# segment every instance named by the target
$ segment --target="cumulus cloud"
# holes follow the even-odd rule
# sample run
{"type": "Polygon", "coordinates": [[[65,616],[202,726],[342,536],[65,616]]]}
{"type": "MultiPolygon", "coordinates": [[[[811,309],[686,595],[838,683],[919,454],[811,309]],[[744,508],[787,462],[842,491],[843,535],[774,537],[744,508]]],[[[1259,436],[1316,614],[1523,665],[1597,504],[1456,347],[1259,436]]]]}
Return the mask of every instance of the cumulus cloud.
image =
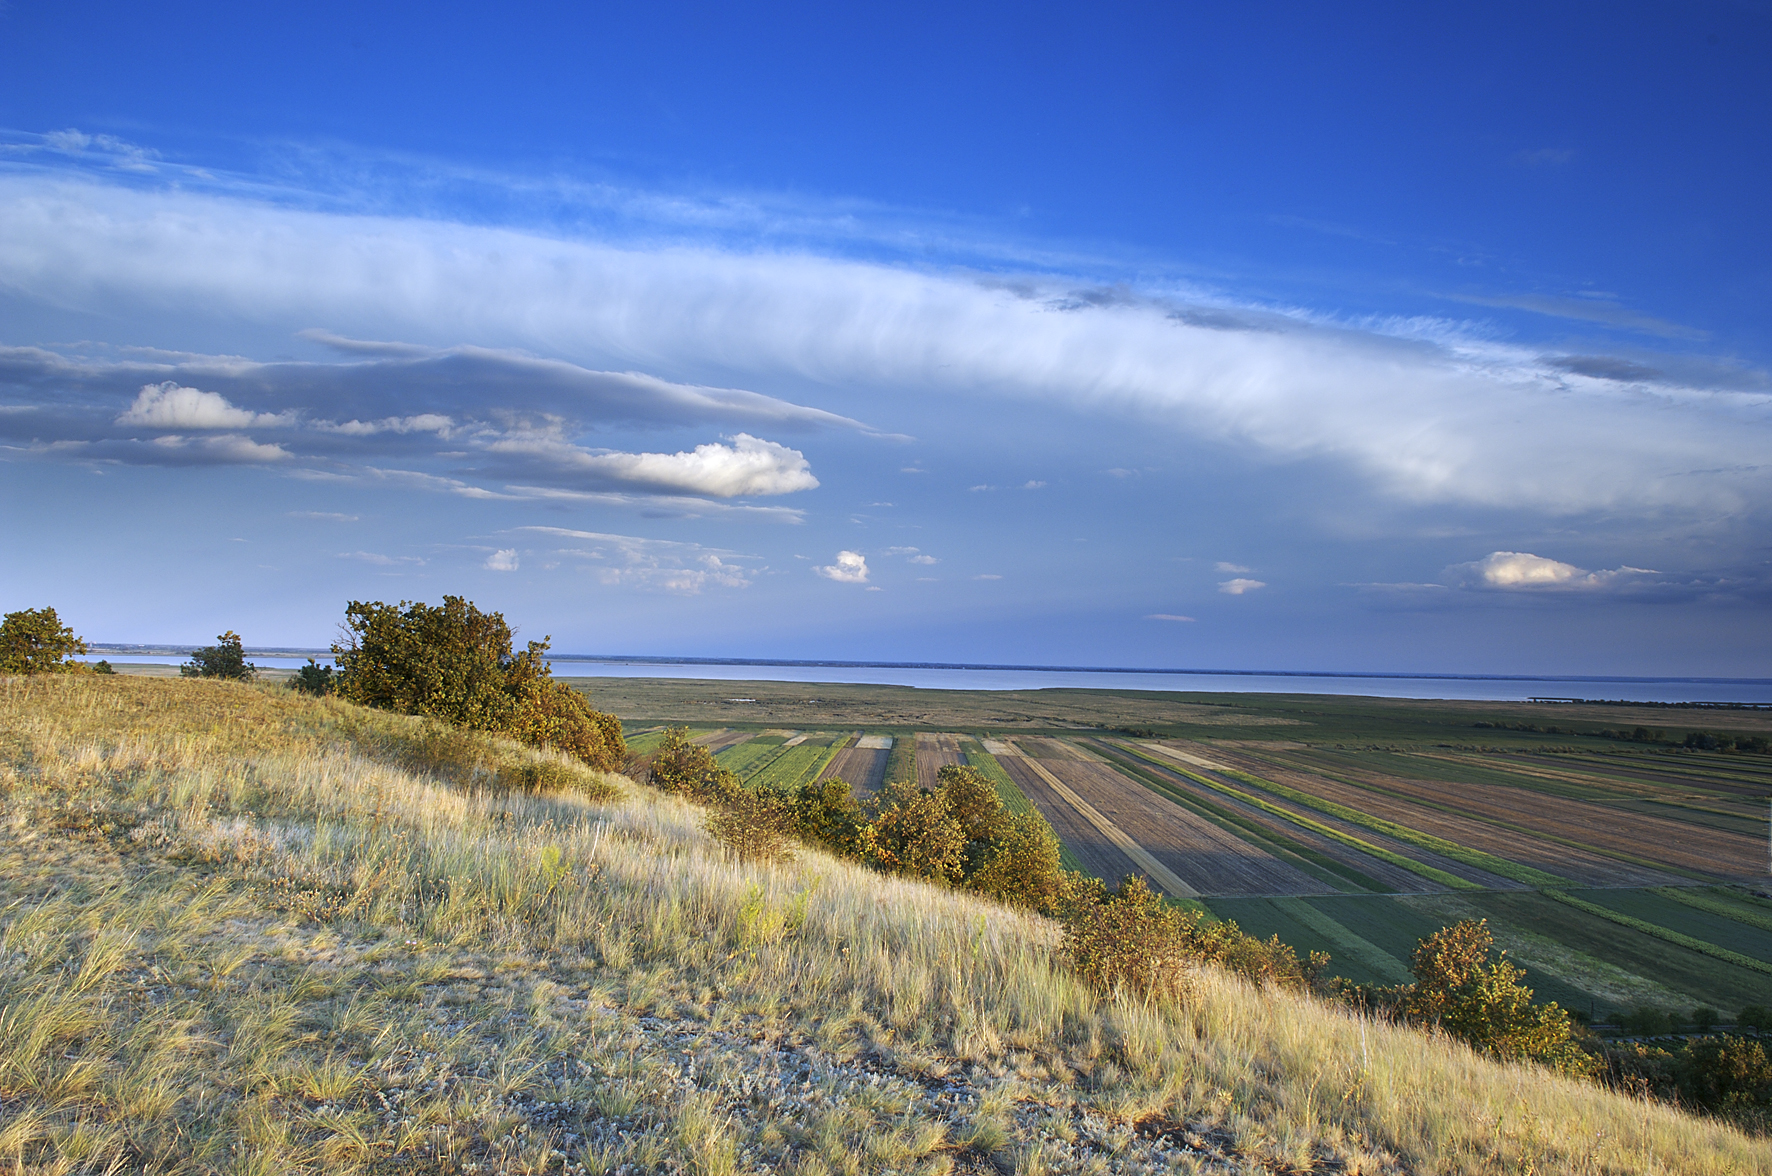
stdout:
{"type": "Polygon", "coordinates": [[[841,583],[866,583],[869,577],[869,570],[864,556],[857,552],[845,550],[838,552],[832,565],[815,566],[812,570],[822,577],[841,583]]]}
{"type": "Polygon", "coordinates": [[[488,556],[483,565],[486,569],[495,571],[506,572],[518,570],[519,562],[516,549],[498,549],[488,556]]]}
{"type": "Polygon", "coordinates": [[[134,401],[115,421],[120,425],[164,429],[218,430],[293,424],[291,414],[264,414],[238,408],[219,394],[182,386],[171,380],[157,384],[143,385],[134,401]]]}
{"type": "Polygon", "coordinates": [[[728,444],[707,443],[685,453],[631,453],[587,450],[548,434],[506,437],[485,446],[489,453],[539,458],[593,483],[620,484],[721,498],[782,495],[819,486],[802,452],[740,432],[728,444]]]}
{"type": "Polygon", "coordinates": [[[755,558],[692,543],[537,525],[521,527],[516,530],[568,540],[573,545],[557,549],[553,555],[583,563],[602,584],[682,595],[695,595],[710,587],[749,588],[753,572],[742,561],[755,558]]]}
{"type": "MultiPolygon", "coordinates": [[[[1692,383],[1625,384],[1589,375],[1445,322],[1398,320],[1354,325],[1182,299],[1085,290],[1059,278],[1004,279],[800,253],[612,244],[483,226],[329,212],[183,188],[148,188],[22,171],[0,177],[0,270],[14,295],[75,309],[135,304],[187,315],[221,315],[243,306],[313,323],[346,316],[398,330],[485,339],[564,356],[622,355],[877,392],[914,387],[945,395],[1049,402],[1235,446],[1272,461],[1330,462],[1403,502],[1475,504],[1558,514],[1592,510],[1728,512],[1772,502],[1772,434],[1759,397],[1692,383]]],[[[645,411],[750,412],[756,402],[691,391],[655,396],[601,374],[594,393],[645,411]]],[[[1622,330],[1670,333],[1672,324],[1591,300],[1496,297],[1486,301],[1601,321],[1622,330]]],[[[370,354],[367,364],[479,363],[473,355],[370,354]]],[[[414,413],[414,408],[356,412],[361,420],[414,413]]]]}
{"type": "Polygon", "coordinates": [[[369,436],[389,432],[399,434],[418,432],[428,432],[447,439],[455,427],[455,422],[448,416],[434,412],[404,417],[389,417],[369,422],[353,419],[344,422],[316,421],[312,427],[324,432],[331,432],[351,436],[369,436]]]}
{"type": "Polygon", "coordinates": [[[1267,586],[1265,582],[1246,578],[1239,577],[1218,583],[1218,589],[1220,593],[1240,596],[1267,586]]]}
{"type": "Polygon", "coordinates": [[[1652,570],[1623,566],[1611,570],[1588,571],[1571,564],[1529,553],[1496,551],[1480,560],[1454,566],[1447,571],[1455,582],[1464,586],[1509,591],[1597,590],[1627,583],[1639,577],[1658,574],[1652,570]]]}

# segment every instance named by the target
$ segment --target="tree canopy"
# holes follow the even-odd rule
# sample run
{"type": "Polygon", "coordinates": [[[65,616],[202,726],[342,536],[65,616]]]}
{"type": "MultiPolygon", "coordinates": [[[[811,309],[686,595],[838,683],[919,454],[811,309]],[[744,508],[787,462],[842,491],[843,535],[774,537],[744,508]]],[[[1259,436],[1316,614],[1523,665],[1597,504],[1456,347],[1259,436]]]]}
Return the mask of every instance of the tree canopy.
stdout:
{"type": "Polygon", "coordinates": [[[31,674],[49,672],[65,672],[84,669],[81,664],[70,660],[73,656],[87,654],[88,644],[62,623],[53,606],[39,609],[26,609],[5,614],[0,620],[0,674],[31,674]]]}

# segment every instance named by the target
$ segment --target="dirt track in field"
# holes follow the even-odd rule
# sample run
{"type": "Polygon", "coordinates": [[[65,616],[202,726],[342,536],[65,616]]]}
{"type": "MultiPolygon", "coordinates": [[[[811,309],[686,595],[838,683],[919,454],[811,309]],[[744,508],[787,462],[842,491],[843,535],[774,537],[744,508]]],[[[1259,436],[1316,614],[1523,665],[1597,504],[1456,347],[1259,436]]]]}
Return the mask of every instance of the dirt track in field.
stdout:
{"type": "MultiPolygon", "coordinates": [[[[1296,824],[1232,797],[1206,788],[1174,771],[1147,761],[1140,766],[1163,780],[1175,789],[1251,822],[1266,831],[1308,848],[1373,880],[1401,892],[1440,891],[1446,888],[1415,873],[1372,856],[1335,839],[1296,824]]],[[[1349,830],[1362,839],[1406,856],[1419,857],[1419,851],[1363,830],[1349,830]]],[[[1348,882],[1339,884],[1350,893],[1365,893],[1360,887],[1348,882]]],[[[1499,880],[1504,887],[1516,885],[1506,880],[1499,880]]],[[[1450,863],[1458,870],[1465,869],[1455,863],[1450,863]]],[[[1430,864],[1441,865],[1437,857],[1430,864]]]]}
{"type": "Polygon", "coordinates": [[[920,733],[915,736],[915,758],[917,782],[920,788],[932,790],[937,787],[939,770],[945,766],[962,764],[964,760],[959,747],[959,737],[951,734],[938,734],[920,733]]]}
{"type": "MultiPolygon", "coordinates": [[[[1194,891],[1207,895],[1284,895],[1332,893],[1333,888],[1162,797],[1104,763],[1088,760],[1081,753],[1063,758],[1040,756],[1039,766],[1052,774],[1194,891]]],[[[1056,828],[1055,813],[1063,810],[1130,869],[1132,861],[1093,827],[1029,765],[1012,756],[998,759],[1056,828]]],[[[1118,875],[1102,873],[1112,881],[1118,875]]]]}
{"type": "Polygon", "coordinates": [[[838,751],[817,779],[824,780],[836,777],[848,782],[858,797],[876,792],[882,784],[890,753],[888,750],[849,748],[838,751]]]}
{"type": "MultiPolygon", "coordinates": [[[[1412,829],[1584,884],[1599,886],[1654,886],[1680,882],[1676,876],[1489,823],[1474,816],[1459,815],[1291,768],[1233,749],[1214,746],[1205,754],[1229,766],[1412,829]]],[[[1607,828],[1638,821],[1659,823],[1684,840],[1692,829],[1652,817],[1634,817],[1606,807],[1559,800],[1523,789],[1479,784],[1449,784],[1385,777],[1382,786],[1398,792],[1408,792],[1469,813],[1484,813],[1521,825],[1550,829],[1565,837],[1590,844],[1608,837],[1607,828]],[[1571,805],[1587,812],[1587,823],[1545,818],[1552,804],[1571,805]]],[[[1671,861],[1669,853],[1628,851],[1651,860],[1671,861]]]]}

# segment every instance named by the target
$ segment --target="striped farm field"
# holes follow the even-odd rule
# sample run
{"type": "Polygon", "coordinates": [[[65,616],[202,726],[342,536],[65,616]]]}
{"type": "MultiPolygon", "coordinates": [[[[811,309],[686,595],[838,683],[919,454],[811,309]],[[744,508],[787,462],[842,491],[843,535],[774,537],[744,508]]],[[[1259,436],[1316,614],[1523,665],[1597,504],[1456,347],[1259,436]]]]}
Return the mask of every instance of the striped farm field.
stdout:
{"type": "Polygon", "coordinates": [[[784,744],[784,750],[753,773],[745,782],[750,787],[791,791],[803,784],[817,779],[831,759],[852,739],[847,734],[834,736],[824,735],[809,737],[803,742],[790,746],[784,744]]]}
{"type": "Polygon", "coordinates": [[[941,767],[963,763],[958,736],[951,734],[919,733],[914,736],[916,775],[919,786],[925,789],[934,789],[937,785],[938,775],[941,767]]]}
{"type": "Polygon", "coordinates": [[[727,748],[716,753],[716,760],[721,766],[743,778],[779,753],[787,737],[781,736],[763,735],[727,748]]]}
{"type": "Polygon", "coordinates": [[[876,792],[883,784],[891,746],[878,746],[883,740],[869,740],[864,738],[852,746],[847,746],[836,752],[823,769],[818,778],[822,780],[839,778],[850,784],[855,794],[860,796],[876,792]],[[865,743],[877,744],[874,746],[861,746],[865,743]]]}

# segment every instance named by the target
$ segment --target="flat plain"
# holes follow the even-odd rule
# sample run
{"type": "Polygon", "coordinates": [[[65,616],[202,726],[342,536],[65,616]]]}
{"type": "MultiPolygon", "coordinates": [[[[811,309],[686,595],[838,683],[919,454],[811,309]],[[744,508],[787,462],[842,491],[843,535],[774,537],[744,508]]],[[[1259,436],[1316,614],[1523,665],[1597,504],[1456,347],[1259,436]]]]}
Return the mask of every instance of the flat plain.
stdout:
{"type": "Polygon", "coordinates": [[[1039,810],[1061,838],[1067,863],[1112,881],[1143,872],[1157,888],[1256,934],[1332,955],[1332,970],[1362,984],[1399,983],[1420,937],[1458,918],[1483,917],[1544,996],[1602,1022],[1643,1007],[1684,1015],[1708,1005],[1728,1019],[1746,1004],[1772,1005],[1772,872],[1768,868],[1768,805],[1772,803],[1772,755],[1681,747],[1688,732],[1772,735],[1772,711],[1629,704],[1526,703],[1105,690],[953,691],[829,684],[616,679],[577,681],[637,732],[676,722],[716,735],[722,758],[750,755],[749,780],[775,783],[805,766],[766,759],[767,729],[809,732],[804,758],[856,784],[873,781],[878,753],[828,750],[856,730],[914,739],[917,781],[928,788],[943,763],[969,762],[989,774],[1005,797],[1039,810]]]}

